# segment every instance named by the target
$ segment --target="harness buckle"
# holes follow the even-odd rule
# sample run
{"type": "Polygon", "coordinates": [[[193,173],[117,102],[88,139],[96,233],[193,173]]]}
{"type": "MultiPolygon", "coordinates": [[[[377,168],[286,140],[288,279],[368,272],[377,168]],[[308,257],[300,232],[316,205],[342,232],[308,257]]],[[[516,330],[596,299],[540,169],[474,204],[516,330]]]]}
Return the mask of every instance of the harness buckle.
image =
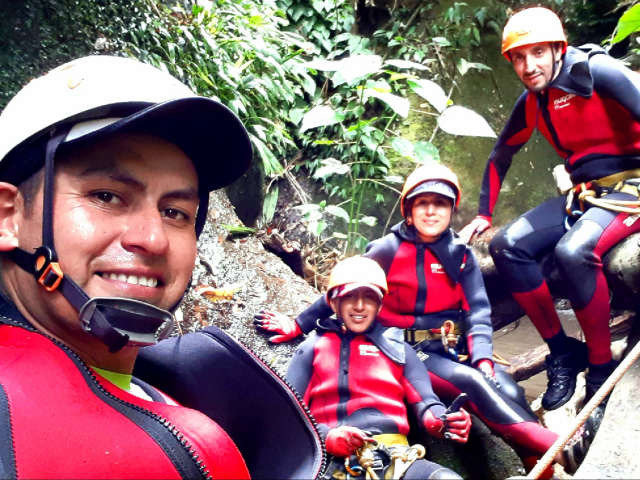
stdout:
{"type": "Polygon", "coordinates": [[[59,286],[64,276],[55,254],[51,249],[45,246],[40,246],[35,253],[36,259],[34,267],[35,271],[35,276],[38,282],[49,292],[55,291],[59,286]]]}

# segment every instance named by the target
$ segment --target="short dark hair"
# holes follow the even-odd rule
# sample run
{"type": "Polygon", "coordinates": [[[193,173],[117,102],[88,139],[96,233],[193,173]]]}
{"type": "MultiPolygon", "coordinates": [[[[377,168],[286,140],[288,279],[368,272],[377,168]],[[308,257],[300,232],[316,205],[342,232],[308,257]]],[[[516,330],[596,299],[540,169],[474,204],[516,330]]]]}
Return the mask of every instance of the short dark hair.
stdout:
{"type": "Polygon", "coordinates": [[[35,198],[43,184],[44,173],[44,168],[40,169],[18,185],[18,191],[22,194],[25,212],[25,216],[28,218],[32,215],[35,198]]]}

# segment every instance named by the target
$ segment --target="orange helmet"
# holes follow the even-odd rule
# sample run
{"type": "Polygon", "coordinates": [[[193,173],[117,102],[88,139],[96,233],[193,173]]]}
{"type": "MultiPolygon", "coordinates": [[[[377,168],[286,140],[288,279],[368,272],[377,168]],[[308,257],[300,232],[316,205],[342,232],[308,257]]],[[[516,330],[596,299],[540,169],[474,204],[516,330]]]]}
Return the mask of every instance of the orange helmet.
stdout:
{"type": "Polygon", "coordinates": [[[384,296],[388,290],[385,273],[377,262],[369,258],[361,256],[353,256],[338,263],[331,271],[326,296],[328,302],[333,289],[345,285],[352,284],[354,288],[374,286],[378,288],[384,296]]]}
{"type": "Polygon", "coordinates": [[[430,181],[443,182],[453,187],[453,193],[455,194],[454,203],[455,208],[459,207],[461,192],[460,185],[457,176],[447,167],[441,164],[431,163],[432,164],[422,165],[409,175],[404,185],[400,202],[401,215],[406,218],[409,212],[405,212],[405,204],[408,195],[420,185],[430,181]]]}
{"type": "Polygon", "coordinates": [[[567,45],[567,41],[560,18],[552,11],[546,8],[540,7],[535,7],[522,10],[511,17],[505,26],[502,39],[502,53],[507,60],[511,60],[510,56],[508,52],[513,49],[524,45],[528,45],[545,42],[558,42],[562,44],[562,54],[566,51],[567,45]]]}

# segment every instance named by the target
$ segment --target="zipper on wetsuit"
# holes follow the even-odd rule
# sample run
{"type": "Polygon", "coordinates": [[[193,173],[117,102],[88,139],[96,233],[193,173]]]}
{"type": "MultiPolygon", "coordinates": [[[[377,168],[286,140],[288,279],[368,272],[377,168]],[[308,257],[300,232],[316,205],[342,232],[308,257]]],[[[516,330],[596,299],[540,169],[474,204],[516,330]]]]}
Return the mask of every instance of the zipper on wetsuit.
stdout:
{"type": "Polygon", "coordinates": [[[340,335],[339,369],[338,372],[338,389],[339,401],[336,414],[337,416],[337,425],[342,426],[347,419],[347,404],[350,398],[349,391],[349,372],[350,344],[352,335],[347,332],[340,335]]]}
{"type": "Polygon", "coordinates": [[[560,142],[559,138],[554,126],[551,121],[547,103],[548,103],[549,97],[548,90],[546,94],[541,93],[537,94],[537,103],[542,116],[551,135],[554,143],[558,150],[560,150],[568,156],[565,160],[568,164],[570,156],[574,153],[564,148],[560,142]]]}
{"type": "Polygon", "coordinates": [[[171,422],[155,412],[128,402],[108,392],[97,379],[95,375],[84,361],[73,351],[61,342],[54,338],[37,330],[31,326],[27,326],[3,315],[0,315],[9,324],[15,327],[22,328],[41,335],[50,340],[56,345],[71,354],[80,364],[86,373],[97,387],[99,391],[111,399],[119,403],[144,414],[161,424],[168,431],[172,434],[196,465],[204,480],[213,480],[210,472],[199,457],[195,450],[187,441],[184,436],[171,422]]]}
{"type": "Polygon", "coordinates": [[[320,431],[316,420],[313,416],[308,406],[299,393],[288,380],[275,369],[271,367],[261,355],[248,346],[234,339],[233,337],[229,336],[232,341],[241,348],[245,349],[252,355],[272,374],[288,387],[292,393],[305,414],[310,421],[316,435],[320,441],[322,455],[322,459],[319,471],[315,479],[321,479],[323,476],[328,466],[327,463],[327,452],[323,436],[320,431]]]}
{"type": "Polygon", "coordinates": [[[425,268],[425,254],[426,246],[422,244],[416,244],[416,273],[418,285],[415,307],[414,311],[421,315],[425,310],[427,298],[427,286],[425,268]]]}

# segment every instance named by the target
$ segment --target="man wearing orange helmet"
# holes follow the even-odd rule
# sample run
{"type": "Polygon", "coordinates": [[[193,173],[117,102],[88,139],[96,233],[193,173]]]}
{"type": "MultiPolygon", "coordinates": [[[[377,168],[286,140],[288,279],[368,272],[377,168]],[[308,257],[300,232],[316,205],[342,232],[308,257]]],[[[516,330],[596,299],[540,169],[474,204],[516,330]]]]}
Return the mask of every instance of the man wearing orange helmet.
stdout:
{"type": "MultiPolygon", "coordinates": [[[[391,458],[398,455],[410,457],[421,449],[409,446],[406,436],[409,430],[405,401],[410,405],[422,428],[438,438],[445,438],[461,443],[466,443],[471,425],[470,415],[464,410],[448,411],[433,392],[427,371],[414,350],[402,340],[402,332],[396,329],[386,329],[375,320],[382,306],[382,299],[387,293],[387,284],[384,272],[375,261],[365,257],[355,256],[338,263],[331,273],[326,298],[338,320],[325,319],[318,324],[317,332],[300,345],[293,357],[286,377],[303,397],[324,433],[327,451],[337,457],[326,475],[339,470],[330,478],[344,478],[345,472],[354,473],[363,469],[353,455],[367,444],[372,444],[373,469],[379,478],[391,478],[389,470],[400,467],[391,458]]],[[[405,465],[406,472],[395,471],[392,478],[414,479],[461,479],[458,474],[433,462],[419,460],[405,465]]]]}
{"type": "MultiPolygon", "coordinates": [[[[546,360],[549,383],[541,404],[549,410],[558,408],[570,399],[574,391],[578,373],[588,367],[587,380],[587,401],[614,369],[610,348],[609,318],[610,314],[608,285],[602,270],[602,256],[624,238],[640,230],[640,223],[633,211],[617,212],[570,200],[584,190],[593,190],[597,196],[616,201],[637,201],[640,172],[640,77],[609,56],[599,46],[568,47],[560,19],[550,9],[530,8],[515,14],[504,28],[502,51],[527,89],[519,99],[488,160],[481,189],[479,214],[460,234],[466,240],[491,226],[491,216],[513,155],[526,143],[534,129],[538,129],[565,161],[565,167],[575,186],[568,202],[566,197],[553,198],[523,215],[500,231],[491,242],[490,250],[499,271],[506,279],[506,284],[549,346],[550,354],[546,360]],[[586,345],[565,335],[554,307],[553,301],[536,260],[543,254],[554,249],[563,276],[568,283],[570,301],[585,335],[586,345]]],[[[604,412],[604,403],[587,423],[587,432],[596,432],[604,412]]]]}

